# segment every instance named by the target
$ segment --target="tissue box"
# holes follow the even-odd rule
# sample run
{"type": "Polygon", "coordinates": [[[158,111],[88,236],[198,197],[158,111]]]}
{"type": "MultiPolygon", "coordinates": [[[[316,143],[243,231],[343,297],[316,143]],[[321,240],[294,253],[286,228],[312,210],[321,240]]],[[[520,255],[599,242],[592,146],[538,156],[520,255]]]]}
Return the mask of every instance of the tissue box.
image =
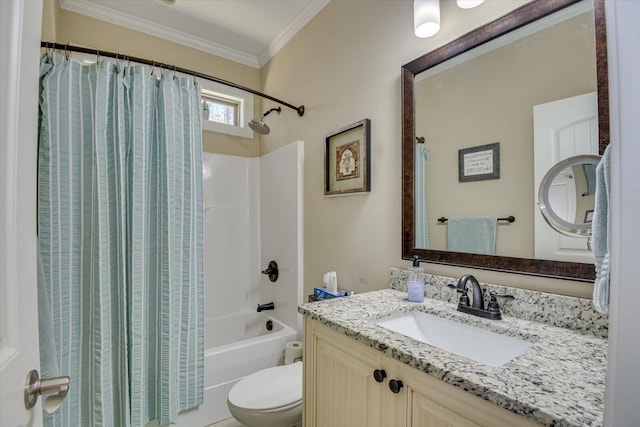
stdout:
{"type": "Polygon", "coordinates": [[[350,295],[351,293],[338,289],[337,292],[332,292],[324,288],[314,287],[314,298],[317,300],[322,300],[342,297],[350,295]]]}

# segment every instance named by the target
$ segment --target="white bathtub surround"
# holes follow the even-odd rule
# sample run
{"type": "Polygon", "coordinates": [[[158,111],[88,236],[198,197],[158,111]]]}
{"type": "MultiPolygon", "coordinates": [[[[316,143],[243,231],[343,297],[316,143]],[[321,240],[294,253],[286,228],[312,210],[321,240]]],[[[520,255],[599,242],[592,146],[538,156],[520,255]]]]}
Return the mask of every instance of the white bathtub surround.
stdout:
{"type": "Polygon", "coordinates": [[[279,267],[279,279],[274,283],[270,282],[265,274],[261,278],[261,290],[262,302],[276,302],[273,316],[302,332],[302,317],[297,312],[297,305],[303,302],[303,177],[304,145],[302,141],[297,141],[265,155],[260,158],[260,258],[261,271],[267,267],[270,260],[276,260],[279,267]]]}
{"type": "Polygon", "coordinates": [[[239,312],[248,310],[261,302],[259,292],[260,277],[259,216],[260,212],[259,183],[259,159],[203,153],[205,226],[205,322],[213,318],[222,318],[235,315],[239,312]]]}
{"type": "Polygon", "coordinates": [[[302,193],[303,189],[302,172],[304,144],[298,140],[260,158],[248,158],[208,153],[203,153],[204,177],[205,232],[205,319],[236,314],[244,310],[255,310],[258,304],[275,302],[275,309],[269,314],[298,329],[299,317],[296,311],[297,304],[302,303],[302,193]],[[259,273],[267,267],[270,260],[275,260],[279,267],[279,279],[274,283],[269,281],[267,276],[259,273]]]}
{"type": "Polygon", "coordinates": [[[204,405],[179,415],[177,427],[193,427],[206,426],[231,417],[227,404],[227,396],[232,387],[242,378],[256,371],[281,364],[286,343],[300,338],[301,318],[297,313],[297,305],[302,302],[302,180],[303,142],[297,141],[260,158],[248,158],[208,153],[203,153],[205,224],[205,352],[204,405]],[[261,273],[271,260],[277,261],[280,270],[278,280],[274,283],[261,273]],[[257,313],[257,305],[274,301],[275,310],[257,313]],[[269,333],[265,327],[267,319],[273,322],[273,330],[269,333]]]}

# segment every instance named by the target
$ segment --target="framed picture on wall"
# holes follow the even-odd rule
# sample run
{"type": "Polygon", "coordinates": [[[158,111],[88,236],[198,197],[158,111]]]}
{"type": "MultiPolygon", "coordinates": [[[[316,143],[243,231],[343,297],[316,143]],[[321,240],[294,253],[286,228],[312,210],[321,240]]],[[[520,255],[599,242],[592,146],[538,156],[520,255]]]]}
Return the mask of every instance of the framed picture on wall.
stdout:
{"type": "Polygon", "coordinates": [[[593,219],[593,215],[594,211],[593,209],[589,210],[586,210],[585,213],[584,223],[592,223],[593,219]]]}
{"type": "Polygon", "coordinates": [[[370,193],[370,119],[364,119],[328,134],[325,139],[325,162],[324,166],[325,182],[324,195],[329,196],[335,196],[370,193]]]}
{"type": "Polygon", "coordinates": [[[459,182],[468,182],[497,179],[500,179],[500,143],[492,143],[458,150],[459,164],[459,182]]]}

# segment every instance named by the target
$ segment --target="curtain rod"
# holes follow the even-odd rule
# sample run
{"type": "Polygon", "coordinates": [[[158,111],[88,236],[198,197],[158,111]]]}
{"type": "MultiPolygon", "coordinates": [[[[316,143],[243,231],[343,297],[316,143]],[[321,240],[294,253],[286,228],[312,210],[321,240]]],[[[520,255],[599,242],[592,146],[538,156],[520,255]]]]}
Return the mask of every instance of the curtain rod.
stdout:
{"type": "Polygon", "coordinates": [[[303,116],[305,111],[305,105],[295,106],[279,99],[247,87],[228,81],[192,70],[187,69],[171,65],[145,59],[122,54],[62,44],[42,41],[41,46],[42,48],[83,53],[99,56],[103,56],[130,61],[154,67],[155,66],[166,69],[219,83],[228,86],[268,99],[297,111],[299,116],[303,116]]]}

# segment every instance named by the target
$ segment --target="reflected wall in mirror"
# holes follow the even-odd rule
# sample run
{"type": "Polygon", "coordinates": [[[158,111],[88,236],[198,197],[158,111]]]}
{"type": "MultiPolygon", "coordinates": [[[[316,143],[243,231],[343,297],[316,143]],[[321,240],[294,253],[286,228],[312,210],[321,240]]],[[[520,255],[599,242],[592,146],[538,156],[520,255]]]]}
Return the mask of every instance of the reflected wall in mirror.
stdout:
{"type": "MultiPolygon", "coordinates": [[[[536,0],[507,15],[405,65],[402,70],[403,92],[403,259],[409,259],[416,255],[424,261],[588,281],[594,277],[594,266],[582,262],[569,262],[553,255],[540,255],[536,252],[534,219],[538,210],[536,200],[541,177],[558,161],[576,154],[598,154],[598,138],[602,151],[608,140],[608,111],[604,17],[603,1],[536,0]],[[511,215],[517,219],[514,223],[498,222],[496,234],[496,256],[447,251],[448,226],[436,220],[440,217],[505,217],[511,215]],[[581,98],[588,98],[586,112],[580,109],[573,113],[583,125],[575,134],[580,146],[571,152],[564,136],[560,149],[556,139],[542,141],[545,148],[534,147],[534,127],[538,128],[538,119],[534,120],[534,111],[566,99],[581,98]],[[496,142],[501,146],[501,178],[497,180],[458,183],[458,150],[496,142]],[[534,154],[556,149],[556,154],[543,161],[534,160],[534,154]]],[[[553,121],[541,134],[560,129],[553,121]]],[[[569,113],[568,123],[576,122],[569,113]]]]}

